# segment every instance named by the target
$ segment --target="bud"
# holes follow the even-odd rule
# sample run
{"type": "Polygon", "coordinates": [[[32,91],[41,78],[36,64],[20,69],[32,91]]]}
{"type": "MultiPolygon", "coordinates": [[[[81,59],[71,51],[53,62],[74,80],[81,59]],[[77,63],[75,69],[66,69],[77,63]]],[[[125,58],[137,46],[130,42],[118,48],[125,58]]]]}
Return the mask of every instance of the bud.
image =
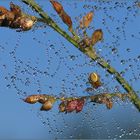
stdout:
{"type": "Polygon", "coordinates": [[[10,23],[11,22],[13,22],[15,18],[15,14],[12,12],[7,12],[7,14],[5,16],[6,21],[10,23]]]}
{"type": "Polygon", "coordinates": [[[72,27],[72,22],[71,18],[67,13],[63,11],[61,15],[61,17],[64,23],[70,28],[72,27]]]}
{"type": "Polygon", "coordinates": [[[24,98],[24,102],[31,103],[29,104],[33,104],[37,102],[38,102],[39,98],[39,95],[32,95],[28,96],[25,100],[24,98]]]}
{"type": "Polygon", "coordinates": [[[99,41],[103,39],[103,33],[101,29],[97,29],[99,30],[95,30],[95,31],[92,35],[91,39],[92,41],[92,45],[94,45],[99,41]]]}
{"type": "Polygon", "coordinates": [[[22,30],[26,31],[32,28],[34,24],[34,21],[27,17],[23,17],[25,18],[21,18],[20,22],[20,26],[22,30]]]}
{"type": "Polygon", "coordinates": [[[47,111],[51,109],[52,109],[53,105],[55,101],[55,98],[51,97],[42,105],[43,106],[39,109],[42,111],[47,111]]]}
{"type": "Polygon", "coordinates": [[[42,106],[40,109],[42,111],[46,111],[50,110],[53,106],[53,103],[50,101],[46,101],[42,106]]]}
{"type": "Polygon", "coordinates": [[[4,15],[9,11],[4,7],[0,6],[0,16],[3,15],[4,15]]]}
{"type": "Polygon", "coordinates": [[[111,109],[113,107],[113,103],[111,99],[107,99],[106,101],[106,105],[107,109],[111,109]]]}
{"type": "Polygon", "coordinates": [[[30,30],[33,26],[35,22],[36,21],[34,21],[27,17],[19,17],[15,19],[9,26],[12,28],[19,28],[22,30],[20,31],[25,31],[30,30]]]}
{"type": "Polygon", "coordinates": [[[50,96],[45,94],[41,94],[39,99],[38,102],[42,104],[43,104],[48,100],[50,96]]]}
{"type": "Polygon", "coordinates": [[[62,101],[59,106],[59,111],[61,112],[65,112],[66,110],[67,101],[62,101]]]}
{"type": "Polygon", "coordinates": [[[87,28],[91,22],[93,18],[93,12],[90,12],[88,13],[84,16],[80,22],[80,27],[83,28],[83,27],[87,28]]]}
{"type": "Polygon", "coordinates": [[[72,21],[70,17],[64,10],[62,5],[58,2],[52,0],[50,1],[53,6],[55,10],[59,15],[64,23],[71,29],[72,25],[72,21]]]}
{"type": "Polygon", "coordinates": [[[89,83],[95,88],[97,88],[101,86],[101,83],[99,75],[95,73],[91,73],[89,77],[89,83]]]}
{"type": "Polygon", "coordinates": [[[5,8],[1,6],[0,7],[0,27],[2,25],[5,19],[5,15],[7,14],[8,10],[5,8]]]}
{"type": "Polygon", "coordinates": [[[62,5],[58,2],[56,1],[50,0],[51,3],[58,14],[60,14],[63,10],[63,9],[62,5]]]}
{"type": "Polygon", "coordinates": [[[0,18],[0,27],[3,23],[5,18],[5,15],[1,15],[0,18]]]}
{"type": "Polygon", "coordinates": [[[19,6],[14,4],[11,2],[10,3],[10,8],[11,12],[13,12],[14,13],[16,17],[21,16],[21,12],[22,14],[20,7],[19,6]]]}

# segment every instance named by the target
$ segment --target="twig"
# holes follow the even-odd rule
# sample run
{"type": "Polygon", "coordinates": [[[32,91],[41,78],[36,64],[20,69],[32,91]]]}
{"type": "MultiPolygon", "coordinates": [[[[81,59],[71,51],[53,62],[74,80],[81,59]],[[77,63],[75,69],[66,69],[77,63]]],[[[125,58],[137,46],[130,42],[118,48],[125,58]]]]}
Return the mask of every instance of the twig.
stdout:
{"type": "Polygon", "coordinates": [[[78,42],[76,41],[64,31],[51,19],[52,18],[48,16],[34,0],[20,0],[30,6],[43,18],[43,22],[45,22],[45,23],[56,31],[71,43],[82,52],[85,54],[94,61],[98,61],[96,62],[103,68],[107,70],[110,74],[114,75],[114,77],[122,86],[126,91],[127,93],[128,91],[129,97],[130,99],[139,111],[140,111],[140,100],[137,94],[136,93],[126,80],[111,66],[102,58],[96,54],[96,52],[91,49],[91,47],[82,48],[80,47],[78,42]]]}

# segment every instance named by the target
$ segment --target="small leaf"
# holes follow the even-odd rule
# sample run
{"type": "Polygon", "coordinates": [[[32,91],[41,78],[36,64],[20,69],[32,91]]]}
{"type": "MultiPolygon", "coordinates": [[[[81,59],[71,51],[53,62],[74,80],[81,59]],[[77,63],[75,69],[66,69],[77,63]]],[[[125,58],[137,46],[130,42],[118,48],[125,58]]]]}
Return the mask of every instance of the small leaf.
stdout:
{"type": "Polygon", "coordinates": [[[92,35],[91,39],[92,41],[92,45],[96,45],[95,44],[103,39],[103,33],[101,29],[98,29],[97,31],[96,29],[92,35]]]}
{"type": "Polygon", "coordinates": [[[93,18],[93,12],[90,12],[88,13],[84,16],[80,22],[80,27],[83,28],[87,28],[91,22],[93,18]]]}

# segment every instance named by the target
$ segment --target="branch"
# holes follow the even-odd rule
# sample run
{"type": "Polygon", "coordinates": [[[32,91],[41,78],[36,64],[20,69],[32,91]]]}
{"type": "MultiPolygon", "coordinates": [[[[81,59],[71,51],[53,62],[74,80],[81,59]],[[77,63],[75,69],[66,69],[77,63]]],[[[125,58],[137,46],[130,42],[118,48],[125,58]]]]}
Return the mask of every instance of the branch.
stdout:
{"type": "Polygon", "coordinates": [[[44,20],[48,25],[49,26],[59,33],[61,35],[71,43],[82,52],[85,54],[94,61],[98,61],[97,62],[101,67],[106,69],[110,74],[113,74],[116,79],[122,86],[126,91],[127,93],[128,91],[129,97],[130,99],[140,112],[140,100],[137,94],[136,93],[126,80],[111,66],[102,58],[95,53],[96,52],[92,50],[91,47],[87,48],[83,48],[79,47],[79,43],[76,41],[71,37],[64,31],[49,17],[39,6],[34,0],[23,0],[21,1],[32,7],[44,20]]]}
{"type": "Polygon", "coordinates": [[[81,112],[83,108],[86,101],[89,100],[92,102],[100,104],[105,104],[107,108],[107,109],[111,109],[113,106],[113,99],[116,97],[122,100],[123,101],[127,98],[129,94],[113,93],[105,93],[101,94],[89,96],[75,97],[67,97],[69,98],[61,97],[56,97],[51,95],[43,94],[37,94],[28,96],[26,99],[22,99],[25,100],[23,101],[30,104],[34,104],[38,102],[42,104],[42,105],[40,109],[42,111],[47,111],[51,110],[53,106],[56,101],[60,100],[62,102],[59,105],[59,111],[62,112],[68,113],[71,112],[76,111],[76,113],[81,112]]]}

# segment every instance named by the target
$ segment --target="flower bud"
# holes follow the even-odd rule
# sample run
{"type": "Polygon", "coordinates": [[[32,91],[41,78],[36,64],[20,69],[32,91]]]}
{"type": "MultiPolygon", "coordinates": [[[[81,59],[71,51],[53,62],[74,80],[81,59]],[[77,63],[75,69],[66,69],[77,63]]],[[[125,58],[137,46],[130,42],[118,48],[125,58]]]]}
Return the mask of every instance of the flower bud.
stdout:
{"type": "Polygon", "coordinates": [[[50,1],[54,8],[57,13],[59,14],[63,11],[63,7],[62,6],[59,2],[51,0],[52,1],[50,1]]]}
{"type": "Polygon", "coordinates": [[[87,28],[91,22],[93,18],[93,12],[90,12],[88,13],[84,16],[80,22],[80,27],[83,28],[83,27],[87,28]]]}
{"type": "Polygon", "coordinates": [[[3,23],[5,19],[5,15],[7,14],[8,10],[5,8],[1,6],[0,7],[0,26],[4,24],[3,23]]]}
{"type": "Polygon", "coordinates": [[[64,23],[70,28],[72,27],[72,22],[71,18],[67,13],[63,11],[63,14],[62,12],[61,17],[64,23]]]}
{"type": "Polygon", "coordinates": [[[28,30],[32,28],[34,24],[34,21],[29,18],[25,17],[24,19],[23,17],[20,21],[20,25],[21,29],[25,31],[28,30]]]}
{"type": "Polygon", "coordinates": [[[46,111],[50,110],[53,106],[53,105],[56,100],[54,97],[49,97],[47,101],[44,103],[40,109],[42,111],[46,111]]]}
{"type": "Polygon", "coordinates": [[[65,112],[66,110],[67,101],[62,101],[59,106],[59,111],[61,112],[65,112]]]}
{"type": "Polygon", "coordinates": [[[15,14],[12,12],[7,12],[7,14],[5,16],[6,21],[10,23],[11,22],[13,22],[15,18],[15,14]]]}
{"type": "Polygon", "coordinates": [[[62,5],[58,2],[52,0],[50,1],[53,6],[55,10],[59,15],[64,23],[71,29],[72,27],[72,21],[70,17],[64,10],[62,5]]]}
{"type": "Polygon", "coordinates": [[[111,109],[113,107],[113,103],[111,99],[109,99],[106,101],[106,105],[107,109],[111,109]]]}
{"type": "Polygon", "coordinates": [[[4,7],[0,6],[0,16],[3,15],[4,15],[9,11],[4,7]]]}
{"type": "Polygon", "coordinates": [[[103,39],[103,33],[101,29],[98,29],[97,31],[96,29],[92,35],[91,39],[92,43],[92,45],[94,45],[99,41],[103,39]]]}
{"type": "Polygon", "coordinates": [[[39,98],[39,95],[32,95],[28,96],[25,100],[24,98],[24,102],[31,103],[29,104],[33,104],[37,102],[38,102],[39,98]]]}
{"type": "Polygon", "coordinates": [[[99,75],[95,73],[91,73],[89,77],[89,83],[95,88],[97,88],[101,86],[101,83],[99,75]]]}
{"type": "Polygon", "coordinates": [[[22,14],[20,7],[19,6],[14,4],[11,2],[10,3],[10,8],[11,12],[13,12],[14,13],[16,17],[21,16],[21,12],[22,14]]]}
{"type": "Polygon", "coordinates": [[[53,103],[50,101],[46,101],[42,106],[40,109],[42,111],[46,111],[50,110],[53,106],[53,103]]]}

